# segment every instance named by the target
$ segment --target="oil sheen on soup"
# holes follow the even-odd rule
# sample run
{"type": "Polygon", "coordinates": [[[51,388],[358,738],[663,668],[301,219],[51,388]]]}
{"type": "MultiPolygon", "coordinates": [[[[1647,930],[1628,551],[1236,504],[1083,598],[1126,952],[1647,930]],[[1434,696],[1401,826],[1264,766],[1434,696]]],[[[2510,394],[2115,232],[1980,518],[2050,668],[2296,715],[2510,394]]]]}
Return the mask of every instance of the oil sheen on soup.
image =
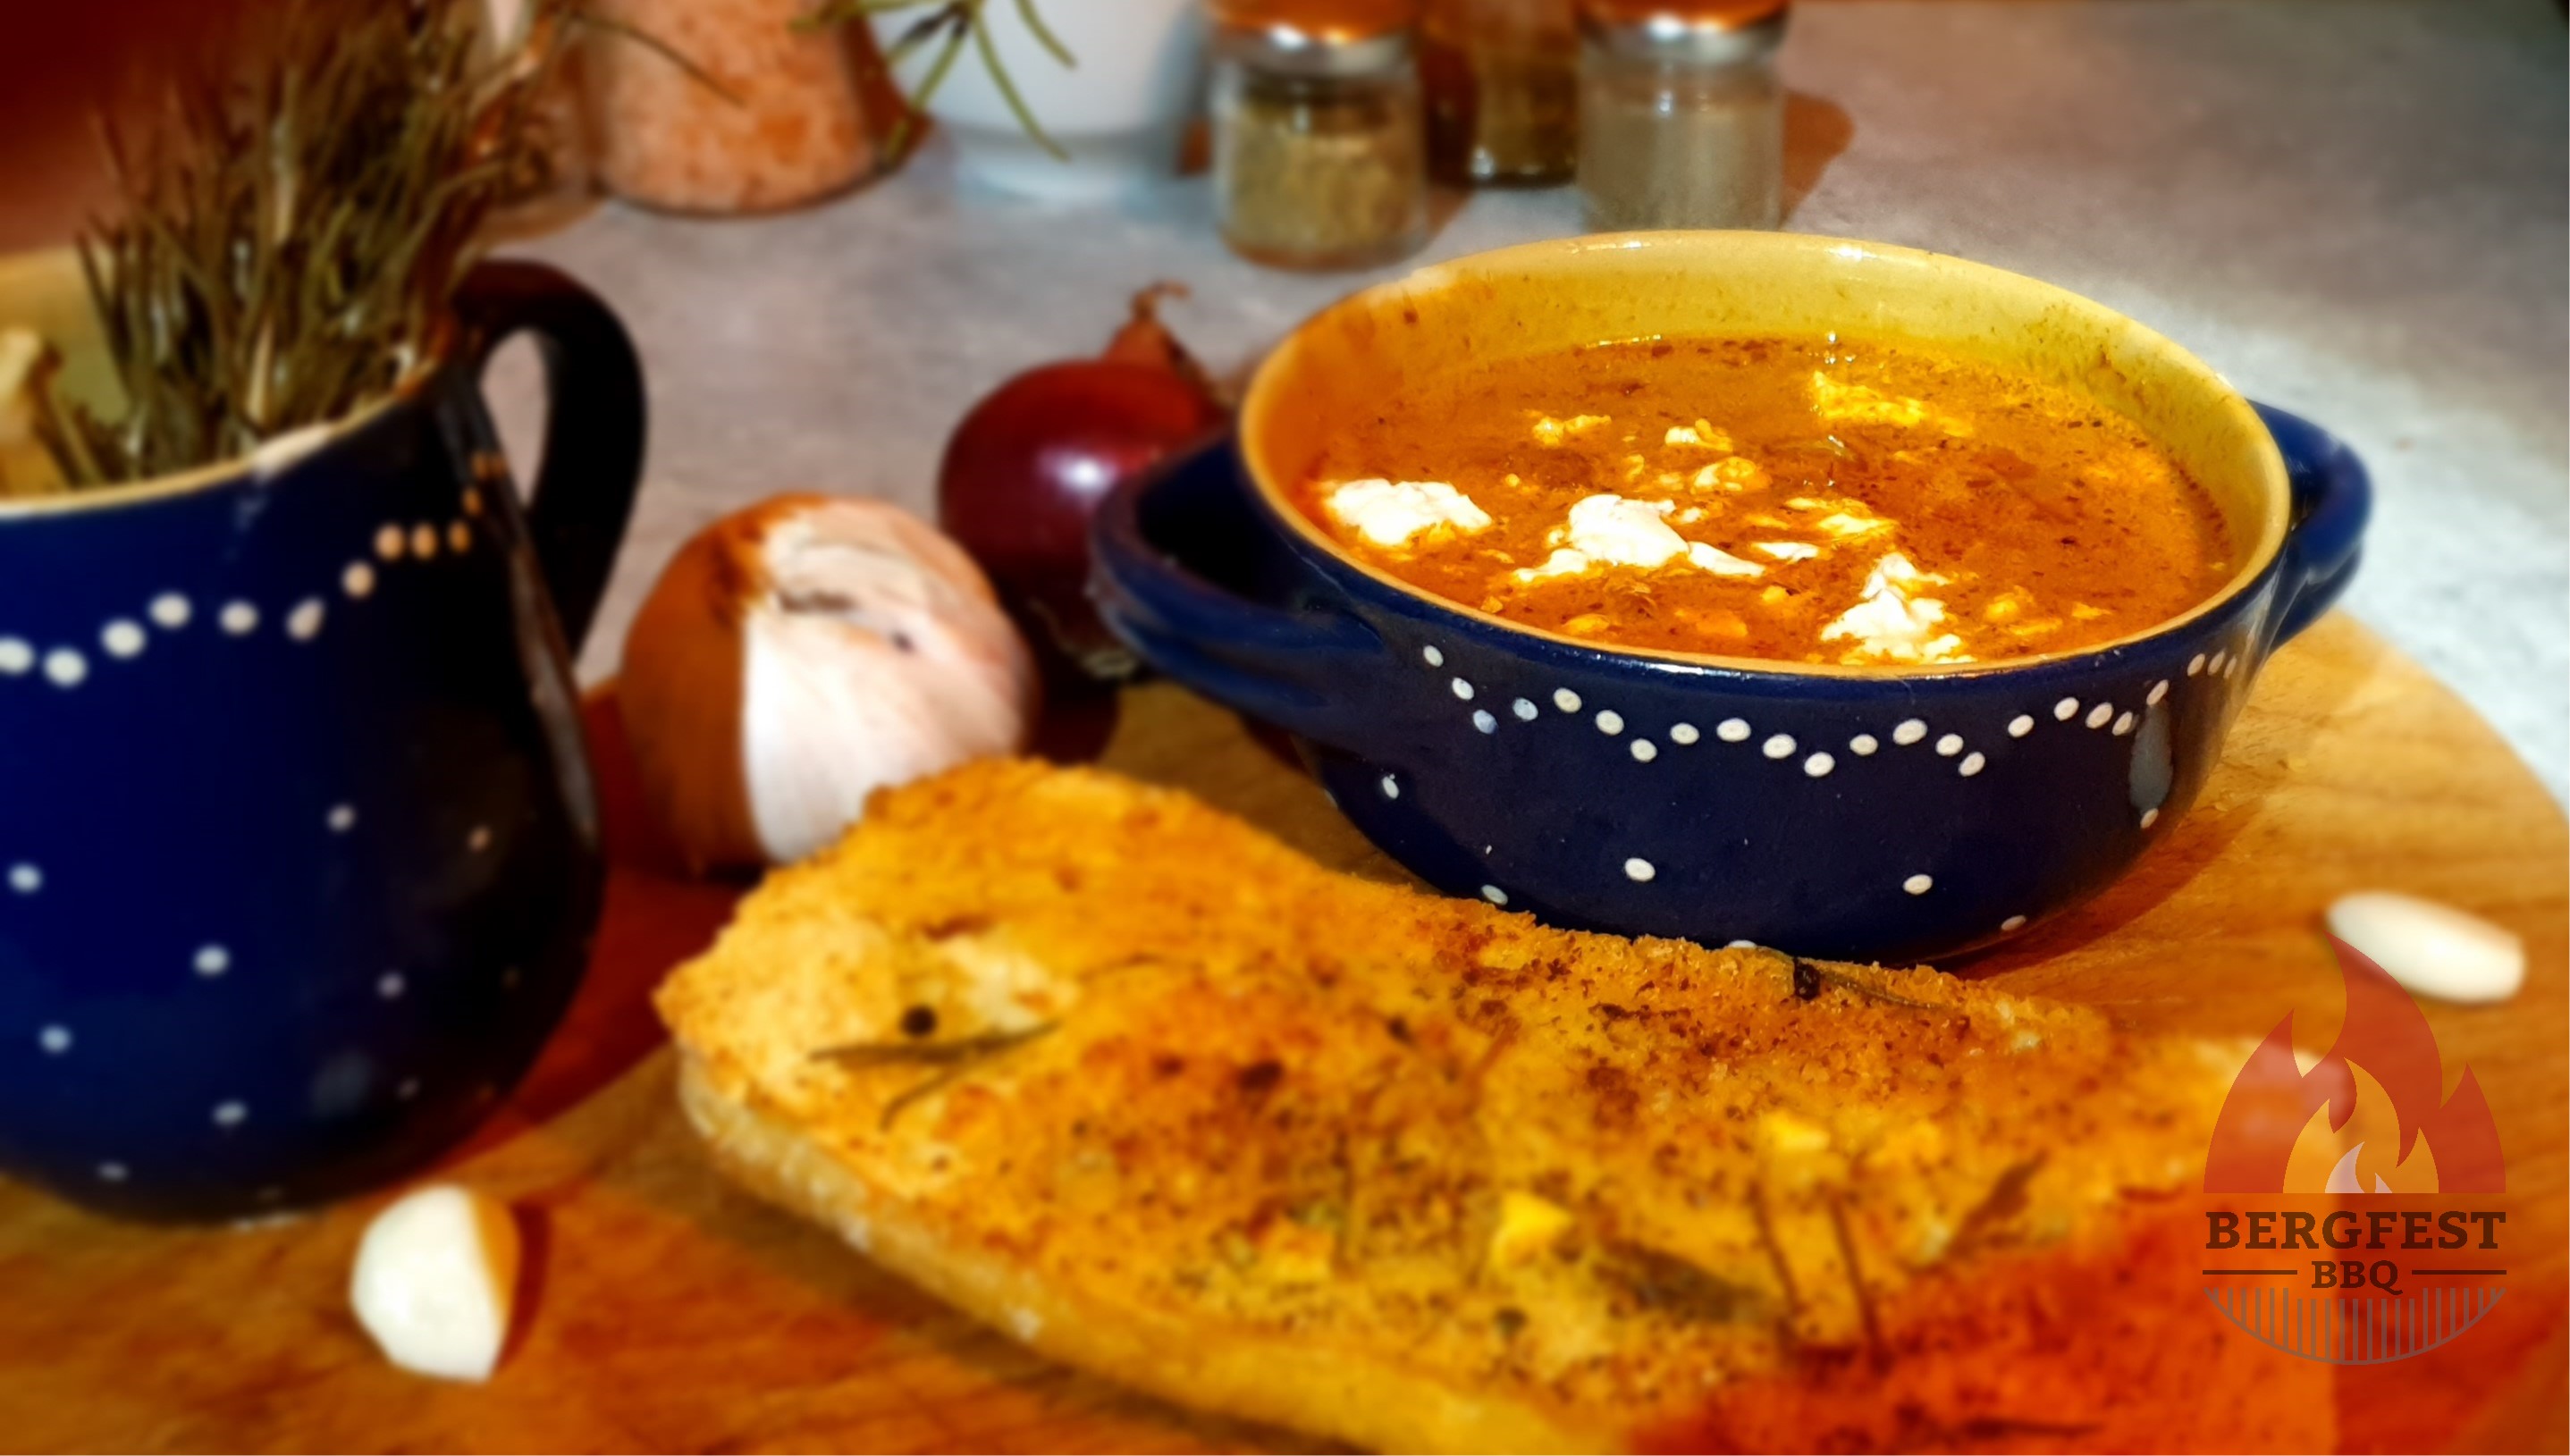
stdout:
{"type": "Polygon", "coordinates": [[[1298,507],[1350,552],[1416,587],[1516,623],[1613,645],[1798,662],[1892,667],[1973,663],[2077,650],[2143,631],[2204,601],[2234,572],[2233,546],[2211,499],[2130,421],[2086,396],[2020,373],[1920,347],[1774,338],[1626,342],[1495,362],[1415,382],[1335,433],[1299,489],[1298,507]]]}

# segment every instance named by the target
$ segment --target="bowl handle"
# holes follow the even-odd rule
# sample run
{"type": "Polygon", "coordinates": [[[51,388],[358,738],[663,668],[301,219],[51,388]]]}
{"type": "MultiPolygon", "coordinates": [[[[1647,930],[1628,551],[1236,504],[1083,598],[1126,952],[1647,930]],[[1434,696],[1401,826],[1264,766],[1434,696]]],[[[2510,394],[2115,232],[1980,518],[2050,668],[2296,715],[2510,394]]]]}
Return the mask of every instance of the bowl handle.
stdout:
{"type": "Polygon", "coordinates": [[[1387,651],[1375,630],[1347,612],[1310,601],[1321,583],[1296,561],[1250,505],[1231,441],[1226,438],[1170,460],[1117,488],[1102,501],[1092,523],[1090,594],[1106,624],[1151,666],[1187,686],[1252,717],[1321,743],[1344,744],[1359,725],[1363,708],[1350,692],[1380,670],[1387,651]],[[1220,569],[1228,580],[1209,579],[1193,562],[1220,569]]]}
{"type": "Polygon", "coordinates": [[[2291,488],[2291,522],[2283,547],[2284,605],[2275,640],[2280,643],[2300,633],[2333,605],[2353,578],[2360,556],[2361,539],[2371,508],[2369,476],[2361,461],[2345,443],[2311,422],[2285,411],[2261,404],[2255,406],[2284,457],[2291,488]]]}

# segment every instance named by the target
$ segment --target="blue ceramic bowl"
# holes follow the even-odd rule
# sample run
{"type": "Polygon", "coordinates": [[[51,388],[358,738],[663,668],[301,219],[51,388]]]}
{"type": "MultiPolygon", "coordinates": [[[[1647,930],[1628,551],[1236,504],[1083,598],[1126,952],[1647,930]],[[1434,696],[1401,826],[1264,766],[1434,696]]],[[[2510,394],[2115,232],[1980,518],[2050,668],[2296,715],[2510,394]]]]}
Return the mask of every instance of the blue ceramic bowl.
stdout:
{"type": "Polygon", "coordinates": [[[1094,590],[1106,619],[1152,666],[1294,736],[1341,810],[1382,849],[1433,885],[1570,926],[1768,944],[1815,956],[1906,962],[1945,956],[2009,935],[2102,890],[2166,833],[2202,785],[2262,662],[2341,592],[2356,561],[2369,491],[2356,457],[2308,422],[2248,405],[2177,346],[2094,304],[2001,271],[1906,250],[1780,234],[1655,234],[1512,249],[1456,263],[1350,299],[1307,325],[1262,368],[1243,416],[1242,441],[1209,446],[1110,496],[1096,522],[1094,590]],[[1815,333],[1830,328],[1961,348],[2084,387],[2145,425],[2210,492],[2250,550],[2228,586],[2193,612],[2092,650],[1975,668],[1852,669],[1611,649],[1521,627],[1422,593],[1342,553],[1276,491],[1330,420],[1385,394],[1403,374],[1495,348],[1534,349],[1634,337],[1815,333]]]}
{"type": "MultiPolygon", "coordinates": [[[[0,503],[0,1170],[114,1214],[216,1219],[323,1200],[395,1178],[435,1157],[485,1116],[534,1058],[579,985],[603,888],[596,805],[568,657],[604,585],[639,476],[643,404],[635,356],[611,314],[566,278],[526,263],[478,272],[461,302],[477,330],[466,352],[411,393],[330,433],[306,452],[104,493],[0,503]],[[542,340],[554,393],[543,475],[524,512],[478,395],[480,349],[522,327],[542,340]]],[[[0,265],[0,310],[13,303],[40,266],[0,265]]]]}

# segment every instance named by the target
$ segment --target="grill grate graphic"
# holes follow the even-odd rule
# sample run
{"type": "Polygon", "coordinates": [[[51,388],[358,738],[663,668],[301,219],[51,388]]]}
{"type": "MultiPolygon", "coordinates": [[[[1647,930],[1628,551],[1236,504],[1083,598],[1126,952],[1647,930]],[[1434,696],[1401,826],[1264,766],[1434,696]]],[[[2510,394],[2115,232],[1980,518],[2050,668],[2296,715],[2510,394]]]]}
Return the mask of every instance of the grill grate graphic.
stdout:
{"type": "Polygon", "coordinates": [[[2334,1364],[2372,1365],[2408,1358],[2450,1341],[2484,1317],[2505,1292],[2494,1284],[2428,1287],[2399,1297],[2343,1297],[2306,1295],[2271,1287],[2240,1286],[2206,1287],[2209,1299],[2241,1329],[2273,1347],[2305,1357],[2334,1364]]]}

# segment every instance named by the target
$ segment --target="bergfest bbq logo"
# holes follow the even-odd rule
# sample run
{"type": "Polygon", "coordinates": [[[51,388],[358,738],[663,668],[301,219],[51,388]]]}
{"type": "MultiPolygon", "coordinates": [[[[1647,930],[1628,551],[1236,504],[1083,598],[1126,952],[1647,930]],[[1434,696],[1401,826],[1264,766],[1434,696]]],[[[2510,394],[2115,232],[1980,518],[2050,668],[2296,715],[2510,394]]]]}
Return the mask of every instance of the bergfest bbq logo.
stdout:
{"type": "Polygon", "coordinates": [[[2446,1097],[2440,1054],[2425,1016],[2404,989],[2364,955],[2334,939],[2346,991],[2345,1023],[2329,1052],[2305,1072],[2294,1051],[2290,1013],[2266,1036],[2237,1078],[2216,1122],[2207,1165],[2206,1293],[2241,1330],[2278,1349],[2330,1364],[2368,1365],[2407,1359],[2454,1340],[2485,1316],[2503,1296],[2504,1165],[2495,1122],[2469,1067],[2446,1097]]]}

